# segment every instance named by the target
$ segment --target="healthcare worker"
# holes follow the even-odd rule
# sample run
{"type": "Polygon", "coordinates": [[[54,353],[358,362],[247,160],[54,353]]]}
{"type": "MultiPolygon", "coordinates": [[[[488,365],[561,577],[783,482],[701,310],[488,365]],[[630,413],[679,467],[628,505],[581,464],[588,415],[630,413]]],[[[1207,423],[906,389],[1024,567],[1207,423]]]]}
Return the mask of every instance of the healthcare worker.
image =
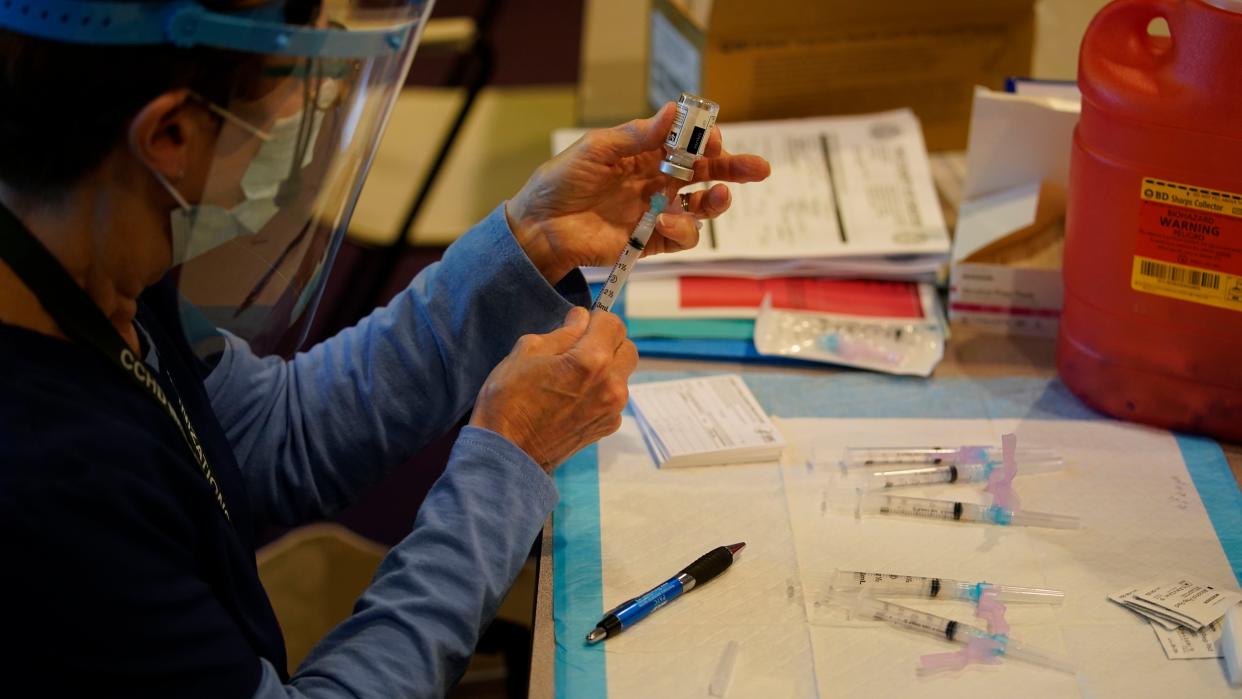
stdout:
{"type": "MultiPolygon", "coordinates": [[[[578,265],[612,263],[653,191],[676,192],[656,168],[674,110],[589,135],[536,172],[524,188],[467,233],[393,301],[352,328],[286,362],[271,350],[301,340],[431,5],[420,0],[6,0],[0,4],[0,498],[2,630],[0,695],[16,697],[430,697],[443,695],[457,679],[557,498],[549,472],[576,451],[617,429],[636,352],[616,317],[583,309],[589,298],[578,265]],[[255,531],[266,524],[293,525],[330,515],[472,410],[443,474],[423,504],[412,533],[389,553],[353,612],[289,677],[281,633],[255,570],[255,531]]],[[[719,183],[662,221],[649,251],[677,250],[697,243],[696,221],[725,211],[730,192],[719,183]]],[[[762,158],[724,153],[717,131],[696,171],[697,180],[755,181],[769,173],[762,158]]]]}

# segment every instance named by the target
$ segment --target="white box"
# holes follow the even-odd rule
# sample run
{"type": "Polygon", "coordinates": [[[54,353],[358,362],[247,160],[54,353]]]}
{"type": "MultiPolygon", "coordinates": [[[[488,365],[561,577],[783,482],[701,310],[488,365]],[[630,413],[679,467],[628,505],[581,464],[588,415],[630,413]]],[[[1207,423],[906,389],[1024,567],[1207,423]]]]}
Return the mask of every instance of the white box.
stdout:
{"type": "Polygon", "coordinates": [[[950,320],[1006,334],[1055,337],[1062,300],[1060,262],[1064,236],[1065,201],[1072,136],[1080,108],[1076,102],[1052,97],[1014,95],[976,89],[963,202],[959,210],[953,246],[949,301],[950,320]]]}

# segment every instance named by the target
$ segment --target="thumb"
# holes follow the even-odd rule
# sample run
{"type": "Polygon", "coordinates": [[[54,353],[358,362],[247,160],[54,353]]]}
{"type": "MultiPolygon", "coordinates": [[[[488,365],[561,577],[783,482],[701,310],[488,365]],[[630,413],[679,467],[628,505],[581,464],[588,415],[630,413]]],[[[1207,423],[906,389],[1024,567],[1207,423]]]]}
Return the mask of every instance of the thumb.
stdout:
{"type": "Polygon", "coordinates": [[[581,338],[588,326],[590,315],[586,308],[575,306],[567,314],[562,326],[545,335],[547,349],[554,354],[560,354],[569,350],[581,338]]]}
{"type": "Polygon", "coordinates": [[[668,102],[650,118],[632,120],[626,123],[600,132],[600,142],[612,155],[618,158],[635,156],[645,152],[655,150],[660,147],[672,125],[676,111],[675,104],[668,102]]]}

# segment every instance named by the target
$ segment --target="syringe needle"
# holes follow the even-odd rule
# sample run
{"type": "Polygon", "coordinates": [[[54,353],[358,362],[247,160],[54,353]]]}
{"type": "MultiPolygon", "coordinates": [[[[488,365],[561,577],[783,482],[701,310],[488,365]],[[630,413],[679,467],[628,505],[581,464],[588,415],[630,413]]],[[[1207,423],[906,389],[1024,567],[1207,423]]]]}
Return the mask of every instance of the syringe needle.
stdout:
{"type": "Polygon", "coordinates": [[[614,304],[634,266],[650,238],[653,232],[657,218],[668,202],[667,195],[661,193],[652,194],[648,211],[644,213],[634,230],[606,282],[595,301],[593,308],[609,312],[614,304]]]}

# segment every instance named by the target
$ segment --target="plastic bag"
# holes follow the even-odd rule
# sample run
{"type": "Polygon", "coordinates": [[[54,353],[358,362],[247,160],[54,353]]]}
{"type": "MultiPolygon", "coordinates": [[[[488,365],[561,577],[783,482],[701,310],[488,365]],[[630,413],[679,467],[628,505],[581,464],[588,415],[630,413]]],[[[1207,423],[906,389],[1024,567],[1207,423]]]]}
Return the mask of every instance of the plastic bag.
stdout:
{"type": "Polygon", "coordinates": [[[924,319],[891,319],[778,309],[773,308],[770,297],[765,298],[756,321],[754,341],[757,350],[763,355],[787,357],[867,369],[890,374],[929,376],[943,357],[946,329],[934,297],[934,290],[924,294],[924,319]]]}

